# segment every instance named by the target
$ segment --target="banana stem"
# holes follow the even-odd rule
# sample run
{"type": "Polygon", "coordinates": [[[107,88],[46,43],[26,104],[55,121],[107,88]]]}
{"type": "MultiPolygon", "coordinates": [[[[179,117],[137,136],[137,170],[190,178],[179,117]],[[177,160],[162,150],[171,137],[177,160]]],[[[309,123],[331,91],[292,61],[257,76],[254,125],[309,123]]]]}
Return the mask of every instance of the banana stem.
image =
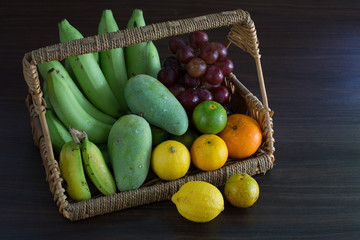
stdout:
{"type": "Polygon", "coordinates": [[[70,126],[69,128],[69,132],[71,136],[77,145],[80,145],[81,144],[80,139],[83,140],[87,139],[87,135],[85,131],[83,130],[81,130],[81,131],[74,128],[70,126]]]}

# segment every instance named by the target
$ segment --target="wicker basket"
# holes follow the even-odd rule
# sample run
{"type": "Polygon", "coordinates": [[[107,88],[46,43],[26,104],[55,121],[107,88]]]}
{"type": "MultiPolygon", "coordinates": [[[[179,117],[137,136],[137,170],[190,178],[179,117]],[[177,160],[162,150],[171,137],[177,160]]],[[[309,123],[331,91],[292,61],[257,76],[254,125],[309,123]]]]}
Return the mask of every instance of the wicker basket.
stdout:
{"type": "Polygon", "coordinates": [[[168,200],[184,183],[194,180],[208,181],[216,186],[222,186],[229,177],[238,172],[245,172],[251,175],[262,173],[272,169],[274,160],[274,144],[272,120],[273,111],[269,110],[262,72],[256,32],[254,24],[247,12],[242,10],[235,10],[174,21],[169,21],[131,29],[126,29],[107,34],[94,36],[49,46],[26,53],[23,59],[23,74],[28,86],[28,95],[26,99],[26,103],[29,110],[33,136],[35,145],[39,148],[51,192],[61,214],[72,221],[83,219],[111,212],[159,201],[168,200]],[[55,158],[45,117],[46,106],[41,89],[37,68],[37,64],[54,60],[62,60],[68,57],[122,47],[138,43],[187,33],[198,30],[217,28],[224,26],[232,26],[227,38],[227,47],[232,43],[252,55],[255,60],[263,104],[232,74],[226,77],[224,83],[231,91],[231,104],[236,107],[241,102],[246,105],[247,113],[258,121],[263,131],[264,141],[260,148],[253,156],[242,160],[228,159],[227,164],[218,170],[209,172],[197,171],[188,174],[183,178],[172,181],[162,181],[155,179],[146,182],[138,189],[125,192],[121,192],[108,196],[95,196],[90,200],[78,202],[74,202],[67,197],[59,169],[58,162],[55,158]]]}

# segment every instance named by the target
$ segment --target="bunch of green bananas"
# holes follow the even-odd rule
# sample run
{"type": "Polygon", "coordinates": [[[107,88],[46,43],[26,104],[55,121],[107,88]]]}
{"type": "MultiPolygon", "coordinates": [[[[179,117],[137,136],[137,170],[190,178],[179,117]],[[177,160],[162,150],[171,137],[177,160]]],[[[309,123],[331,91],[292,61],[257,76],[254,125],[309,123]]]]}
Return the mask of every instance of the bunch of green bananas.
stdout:
{"type": "MultiPolygon", "coordinates": [[[[124,88],[130,75],[145,73],[156,77],[161,67],[159,55],[152,41],[133,45],[126,47],[126,55],[122,48],[113,49],[97,53],[92,53],[66,58],[64,65],[57,60],[37,65],[44,82],[43,91],[48,110],[46,114],[49,131],[54,149],[58,154],[63,146],[70,138],[68,127],[85,130],[91,141],[97,144],[105,144],[111,127],[120,116],[130,113],[124,97],[124,88]]],[[[102,14],[98,28],[98,33],[102,34],[119,31],[119,29],[111,10],[104,10],[102,14]]],[[[60,40],[62,42],[83,38],[82,34],[65,19],[58,24],[60,40]]],[[[135,9],[128,23],[128,28],[145,26],[142,10],[135,9]]]]}
{"type": "MultiPolygon", "coordinates": [[[[85,200],[91,197],[84,173],[82,163],[84,163],[85,169],[95,186],[105,195],[112,194],[115,190],[111,173],[107,169],[111,167],[106,145],[111,128],[118,118],[130,112],[124,97],[124,89],[129,77],[138,74],[147,74],[156,78],[161,68],[159,55],[154,43],[150,41],[137,44],[126,47],[125,51],[121,48],[75,56],[66,58],[63,65],[60,61],[51,61],[38,65],[38,70],[44,81],[43,91],[47,109],[45,115],[53,148],[60,156],[59,166],[67,185],[67,190],[71,198],[75,200],[85,200]],[[86,132],[87,138],[83,140],[81,145],[76,143],[68,130],[74,128],[86,132]],[[107,163],[104,168],[103,162],[107,163]]],[[[58,24],[60,43],[83,38],[82,34],[65,19],[58,24]]],[[[98,35],[118,31],[119,29],[111,10],[104,10],[102,14],[98,28],[98,35]]],[[[142,10],[134,9],[128,24],[128,28],[145,26],[142,10]]]]}

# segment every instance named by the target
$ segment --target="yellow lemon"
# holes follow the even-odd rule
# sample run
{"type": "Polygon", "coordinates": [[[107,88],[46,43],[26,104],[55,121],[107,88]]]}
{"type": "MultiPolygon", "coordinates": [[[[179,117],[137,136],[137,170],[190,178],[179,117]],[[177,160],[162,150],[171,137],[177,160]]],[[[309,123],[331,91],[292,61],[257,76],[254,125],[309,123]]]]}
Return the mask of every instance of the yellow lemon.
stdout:
{"type": "Polygon", "coordinates": [[[196,222],[208,222],[212,220],[219,215],[224,208],[224,200],[222,195],[220,191],[213,185],[209,183],[202,181],[191,181],[186,183],[172,196],[171,200],[176,206],[179,213],[185,218],[191,221],[196,222]]]}
{"type": "Polygon", "coordinates": [[[253,205],[257,200],[259,196],[259,188],[258,184],[254,178],[249,175],[245,173],[238,173],[230,177],[226,182],[224,189],[224,193],[226,198],[233,206],[243,208],[249,207],[253,205]]]}
{"type": "Polygon", "coordinates": [[[189,169],[191,161],[189,151],[185,145],[177,141],[173,140],[168,140],[159,144],[152,152],[151,165],[154,172],[158,177],[164,180],[174,180],[182,177],[186,174],[189,169]]]}

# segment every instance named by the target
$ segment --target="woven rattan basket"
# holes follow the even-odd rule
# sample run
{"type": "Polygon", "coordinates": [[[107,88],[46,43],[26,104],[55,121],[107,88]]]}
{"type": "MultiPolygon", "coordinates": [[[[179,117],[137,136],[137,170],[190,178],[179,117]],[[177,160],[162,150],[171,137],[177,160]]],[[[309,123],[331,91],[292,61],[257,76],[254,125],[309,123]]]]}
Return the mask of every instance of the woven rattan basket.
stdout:
{"type": "Polygon", "coordinates": [[[272,169],[274,160],[274,145],[272,115],[272,111],[269,109],[261,67],[257,36],[254,24],[247,12],[242,10],[236,10],[173,21],[164,22],[131,29],[126,29],[113,33],[89,37],[49,46],[26,53],[23,59],[23,72],[28,88],[28,95],[26,99],[26,104],[29,110],[33,136],[35,145],[39,147],[41,156],[46,173],[46,177],[54,200],[61,214],[72,221],[83,219],[111,212],[159,201],[168,200],[184,183],[194,180],[206,181],[217,186],[222,186],[229,177],[238,172],[245,172],[251,175],[260,174],[272,169]],[[41,89],[37,68],[37,64],[54,60],[62,60],[68,57],[122,47],[138,43],[187,33],[198,30],[205,30],[225,26],[232,26],[227,38],[227,48],[231,43],[252,55],[255,60],[263,104],[232,74],[226,77],[224,83],[231,91],[231,105],[236,107],[241,101],[246,106],[248,114],[258,121],[263,131],[264,141],[260,148],[253,156],[242,160],[228,159],[227,164],[218,170],[209,172],[197,171],[188,174],[183,178],[172,181],[161,181],[157,179],[151,179],[146,182],[138,189],[125,192],[121,192],[108,196],[95,196],[91,200],[76,202],[67,197],[63,184],[63,180],[52,147],[46,120],[45,118],[46,106],[41,89]]]}

